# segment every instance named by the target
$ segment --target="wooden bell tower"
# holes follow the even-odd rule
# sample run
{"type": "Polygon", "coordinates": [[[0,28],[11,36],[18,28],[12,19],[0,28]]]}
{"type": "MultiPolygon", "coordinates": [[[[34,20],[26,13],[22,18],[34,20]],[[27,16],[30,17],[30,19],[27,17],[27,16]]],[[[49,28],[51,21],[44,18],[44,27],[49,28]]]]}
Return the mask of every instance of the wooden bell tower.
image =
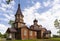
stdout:
{"type": "Polygon", "coordinates": [[[18,7],[17,11],[15,15],[15,28],[19,28],[25,24],[23,18],[24,17],[21,11],[20,7],[20,3],[18,3],[18,7]]]}

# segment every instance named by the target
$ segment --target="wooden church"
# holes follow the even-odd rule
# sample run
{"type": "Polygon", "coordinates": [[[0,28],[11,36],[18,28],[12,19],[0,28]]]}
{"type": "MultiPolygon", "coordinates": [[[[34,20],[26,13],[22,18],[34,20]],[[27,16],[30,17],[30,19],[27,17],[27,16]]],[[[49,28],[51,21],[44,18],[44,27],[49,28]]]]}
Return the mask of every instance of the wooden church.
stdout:
{"type": "Polygon", "coordinates": [[[21,11],[20,6],[20,4],[18,4],[18,8],[16,13],[15,16],[15,22],[13,23],[14,25],[14,27],[8,28],[6,32],[7,34],[7,38],[12,39],[19,39],[23,40],[28,39],[37,39],[46,38],[50,38],[51,36],[51,31],[46,29],[45,27],[44,29],[42,25],[38,25],[38,21],[39,20],[35,19],[33,21],[34,24],[29,27],[28,28],[26,24],[25,26],[24,19],[23,21],[24,16],[21,11]]]}

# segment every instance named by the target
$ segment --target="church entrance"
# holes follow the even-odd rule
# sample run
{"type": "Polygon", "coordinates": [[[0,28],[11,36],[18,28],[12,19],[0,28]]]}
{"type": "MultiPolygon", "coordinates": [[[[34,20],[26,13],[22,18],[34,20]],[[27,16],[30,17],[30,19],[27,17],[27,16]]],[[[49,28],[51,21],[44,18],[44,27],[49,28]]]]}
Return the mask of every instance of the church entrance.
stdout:
{"type": "Polygon", "coordinates": [[[15,34],[15,38],[17,39],[21,39],[21,30],[20,29],[16,29],[17,31],[15,34]]]}
{"type": "Polygon", "coordinates": [[[41,31],[37,31],[37,39],[40,39],[41,37],[41,31]]]}

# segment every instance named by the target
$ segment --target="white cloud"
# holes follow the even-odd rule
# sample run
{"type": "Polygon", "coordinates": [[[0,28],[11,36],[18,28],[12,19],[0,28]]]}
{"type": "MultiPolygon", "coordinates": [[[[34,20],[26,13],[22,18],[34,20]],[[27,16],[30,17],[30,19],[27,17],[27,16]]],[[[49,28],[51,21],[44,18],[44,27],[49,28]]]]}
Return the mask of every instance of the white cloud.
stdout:
{"type": "Polygon", "coordinates": [[[9,20],[4,18],[0,18],[1,22],[2,21],[8,22],[9,20]]]}
{"type": "MultiPolygon", "coordinates": [[[[1,0],[0,6],[0,10],[4,13],[2,14],[1,12],[0,17],[2,15],[6,18],[1,17],[0,20],[2,20],[2,22],[5,21],[7,21],[4,23],[9,22],[9,20],[14,20],[13,10],[14,8],[15,3],[14,0],[9,3],[11,4],[7,4],[3,3],[7,1],[5,0],[1,0]],[[8,8],[8,9],[7,10],[7,8],[8,8]],[[7,15],[7,13],[8,13],[8,14],[7,15]]],[[[9,26],[8,25],[0,24],[0,31],[3,35],[4,34],[9,26]]]]}
{"type": "MultiPolygon", "coordinates": [[[[47,28],[47,29],[52,31],[52,34],[56,34],[57,30],[54,26],[54,21],[56,18],[60,19],[60,13],[59,15],[60,11],[60,9],[59,11],[60,7],[59,1],[60,2],[59,0],[53,0],[55,1],[51,4],[48,0],[47,3],[44,3],[44,6],[53,5],[53,7],[49,10],[45,12],[44,12],[41,14],[36,11],[43,6],[40,5],[42,4],[38,2],[34,3],[34,5],[30,7],[24,9],[23,13],[24,17],[24,22],[28,25],[34,24],[33,23],[33,21],[36,17],[39,22],[38,24],[44,25],[42,26],[46,28],[47,28]]],[[[14,18],[14,15],[13,17],[11,13],[11,15],[3,14],[6,18],[7,19],[9,20],[13,18],[12,17],[14,18]]],[[[5,8],[9,7],[11,8],[11,7],[15,5],[13,4],[9,5],[11,4],[7,5],[7,7],[6,6],[5,4],[2,4],[3,9],[1,9],[5,11],[4,7],[5,8]]],[[[6,29],[6,26],[2,24],[2,26],[0,27],[5,27],[6,29]]],[[[13,1],[12,3],[14,3],[13,1]]],[[[1,24],[0,23],[0,25],[1,25],[1,24]]],[[[2,29],[3,28],[1,28],[1,29],[2,29]]]]}
{"type": "MultiPolygon", "coordinates": [[[[13,14],[14,4],[15,6],[15,1],[14,0],[10,2],[10,4],[1,3],[0,10],[5,13],[1,14],[0,15],[2,15],[7,18],[4,19],[2,17],[0,20],[4,20],[7,21],[11,19],[13,20],[14,18],[13,14]],[[7,13],[8,13],[8,14],[7,15],[7,13]],[[12,19],[12,17],[13,17],[13,18],[12,19]]],[[[2,0],[5,2],[7,0],[2,0]]]]}
{"type": "Polygon", "coordinates": [[[52,0],[48,0],[45,2],[43,2],[43,4],[45,7],[50,6],[52,6],[53,1],[52,3],[53,0],[51,1],[52,0]]]}
{"type": "Polygon", "coordinates": [[[0,7],[1,12],[2,11],[6,11],[6,8],[4,8],[0,7]]]}
{"type": "MultiPolygon", "coordinates": [[[[6,13],[7,8],[12,10],[14,8],[15,2],[16,1],[11,1],[10,4],[6,4],[1,1],[3,3],[0,3],[1,5],[0,6],[0,10],[5,11],[6,13]]],[[[2,0],[5,1],[7,0],[2,0]]]]}
{"type": "Polygon", "coordinates": [[[60,4],[59,3],[60,1],[59,0],[57,1],[57,0],[54,0],[54,2],[52,4],[48,2],[43,4],[45,4],[45,6],[48,6],[48,5],[53,5],[53,7],[51,9],[45,12],[43,12],[42,14],[39,14],[36,9],[39,9],[41,6],[39,2],[35,3],[35,5],[33,5],[32,7],[29,7],[29,8],[25,8],[25,10],[23,11],[23,13],[25,17],[24,17],[24,20],[27,24],[30,24],[30,25],[33,24],[33,20],[34,20],[34,18],[37,18],[39,22],[38,24],[40,24],[43,25],[45,28],[47,28],[47,29],[52,31],[52,34],[57,34],[57,29],[54,27],[54,21],[56,19],[56,15],[58,19],[60,19],[60,14],[59,14],[60,13],[60,4]],[[37,4],[39,4],[37,5],[37,4]],[[40,6],[39,5],[40,5],[40,6]],[[36,7],[37,6],[37,7],[36,7]],[[36,12],[37,12],[37,13],[36,12]],[[26,20],[27,19],[27,20],[26,20]]]}
{"type": "Polygon", "coordinates": [[[47,1],[48,2],[44,2],[44,5],[45,7],[49,5],[51,3],[47,1]]]}
{"type": "Polygon", "coordinates": [[[8,26],[1,24],[0,25],[0,31],[3,35],[6,31],[8,26]]]}
{"type": "Polygon", "coordinates": [[[3,14],[5,18],[0,18],[0,20],[4,21],[9,22],[9,20],[14,20],[15,19],[13,14],[7,15],[9,14],[3,14]]]}
{"type": "Polygon", "coordinates": [[[41,7],[40,3],[38,1],[34,6],[24,9],[26,11],[24,13],[28,12],[30,14],[34,12],[36,10],[41,7]],[[33,12],[33,10],[34,10],[34,11],[33,12]]]}
{"type": "Polygon", "coordinates": [[[41,24],[46,27],[46,28],[51,30],[52,32],[52,34],[57,34],[57,30],[54,26],[54,20],[57,19],[55,18],[60,19],[60,13],[59,15],[60,11],[60,9],[59,11],[60,7],[59,4],[60,6],[59,1],[57,2],[58,1],[54,1],[52,5],[54,6],[49,10],[45,12],[42,14],[40,15],[42,16],[44,16],[42,17],[46,19],[45,24],[42,20],[41,24]]]}
{"type": "Polygon", "coordinates": [[[25,22],[28,22],[27,26],[29,24],[33,24],[33,22],[32,22],[34,18],[34,12],[41,7],[40,3],[38,2],[31,7],[24,9],[23,14],[24,14],[24,18],[25,22]],[[27,19],[29,20],[26,20],[27,19]],[[30,21],[30,22],[29,23],[29,21],[30,21]]]}

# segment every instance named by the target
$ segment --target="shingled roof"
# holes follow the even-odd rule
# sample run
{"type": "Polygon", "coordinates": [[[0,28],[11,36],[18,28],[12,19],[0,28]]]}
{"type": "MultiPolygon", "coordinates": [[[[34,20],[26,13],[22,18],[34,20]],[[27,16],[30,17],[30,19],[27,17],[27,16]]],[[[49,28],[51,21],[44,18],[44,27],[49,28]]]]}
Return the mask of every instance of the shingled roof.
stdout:
{"type": "Polygon", "coordinates": [[[20,4],[18,4],[18,8],[15,16],[18,15],[22,15],[20,16],[24,17],[22,13],[20,8],[20,4]]]}
{"type": "Polygon", "coordinates": [[[49,30],[45,31],[45,34],[51,34],[51,32],[52,31],[49,30]]]}
{"type": "Polygon", "coordinates": [[[7,33],[12,33],[17,32],[16,29],[12,28],[8,28],[7,31],[7,33]]]}

